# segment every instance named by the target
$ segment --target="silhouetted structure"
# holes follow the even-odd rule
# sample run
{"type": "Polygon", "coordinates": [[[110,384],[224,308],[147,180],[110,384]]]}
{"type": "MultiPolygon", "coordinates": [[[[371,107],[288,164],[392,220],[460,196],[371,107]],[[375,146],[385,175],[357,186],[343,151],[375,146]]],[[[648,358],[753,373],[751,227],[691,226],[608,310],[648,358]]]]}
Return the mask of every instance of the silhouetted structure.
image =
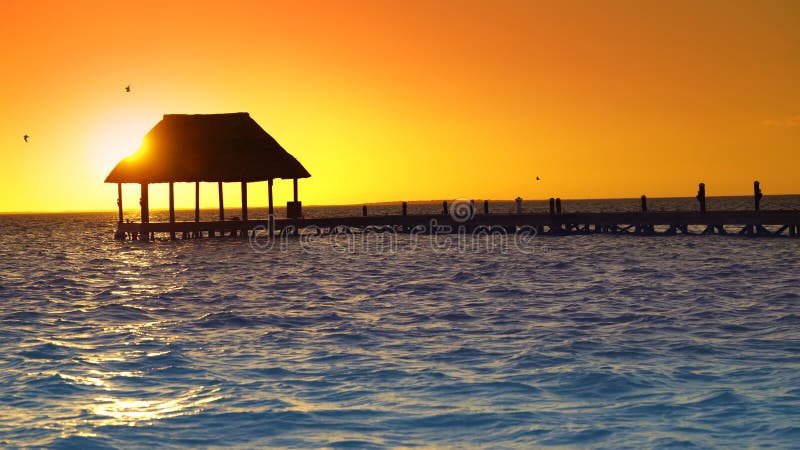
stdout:
{"type": "MultiPolygon", "coordinates": [[[[119,223],[122,224],[122,183],[136,183],[141,185],[141,220],[143,224],[149,223],[149,204],[148,185],[154,183],[169,183],[170,224],[175,223],[173,183],[178,182],[195,182],[195,222],[199,224],[199,182],[217,182],[219,194],[220,221],[224,221],[223,182],[241,182],[242,200],[241,230],[244,234],[248,228],[247,199],[247,183],[267,180],[269,218],[274,218],[272,187],[275,178],[293,179],[294,200],[286,205],[290,218],[301,218],[301,204],[298,199],[297,179],[310,177],[309,172],[273,138],[265,131],[246,113],[192,115],[168,114],[146,134],[140,147],[132,156],[119,161],[104,182],[118,184],[119,223]]],[[[274,220],[270,220],[270,229],[274,229],[274,220]]]]}
{"type": "Polygon", "coordinates": [[[760,202],[763,196],[763,194],[760,188],[760,184],[759,181],[754,181],[754,210],[759,212],[760,208],[760,202]]]}
{"type": "Polygon", "coordinates": [[[699,202],[701,212],[706,212],[706,199],[705,184],[703,183],[699,183],[699,187],[697,196],[696,197],[699,202]]]}

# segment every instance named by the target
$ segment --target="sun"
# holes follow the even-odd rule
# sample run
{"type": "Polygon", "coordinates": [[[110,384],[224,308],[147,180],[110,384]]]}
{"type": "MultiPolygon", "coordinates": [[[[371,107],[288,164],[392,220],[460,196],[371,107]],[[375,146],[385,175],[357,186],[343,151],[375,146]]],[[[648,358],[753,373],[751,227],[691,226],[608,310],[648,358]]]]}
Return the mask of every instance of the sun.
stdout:
{"type": "Polygon", "coordinates": [[[156,122],[151,117],[144,115],[127,114],[123,112],[117,112],[99,120],[90,140],[89,158],[96,172],[104,177],[112,170],[119,161],[134,154],[142,144],[144,137],[156,122]]]}

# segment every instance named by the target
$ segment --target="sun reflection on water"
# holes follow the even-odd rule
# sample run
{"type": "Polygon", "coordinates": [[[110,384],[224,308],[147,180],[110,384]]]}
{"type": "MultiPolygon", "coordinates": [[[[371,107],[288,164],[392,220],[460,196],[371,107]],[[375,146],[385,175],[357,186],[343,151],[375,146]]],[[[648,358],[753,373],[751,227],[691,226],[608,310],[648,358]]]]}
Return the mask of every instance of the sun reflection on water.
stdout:
{"type": "Polygon", "coordinates": [[[106,397],[95,398],[96,404],[91,405],[87,408],[92,414],[105,418],[103,425],[136,425],[142,423],[147,423],[157,420],[200,413],[203,409],[203,405],[219,400],[223,397],[215,394],[220,390],[216,388],[205,391],[202,387],[190,391],[176,398],[168,399],[145,400],[132,398],[106,397]]]}

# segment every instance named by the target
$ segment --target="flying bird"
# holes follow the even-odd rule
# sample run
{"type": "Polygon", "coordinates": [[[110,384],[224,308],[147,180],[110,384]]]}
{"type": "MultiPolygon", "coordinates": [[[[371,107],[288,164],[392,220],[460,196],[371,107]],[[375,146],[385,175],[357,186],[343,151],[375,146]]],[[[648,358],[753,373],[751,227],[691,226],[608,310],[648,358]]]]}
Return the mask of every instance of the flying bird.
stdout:
{"type": "Polygon", "coordinates": [[[29,135],[25,134],[23,137],[23,138],[26,143],[29,142],[29,135]]]}
{"type": "Polygon", "coordinates": [[[538,176],[536,176],[536,180],[539,181],[540,179],[540,177],[538,176]]]}
{"type": "Polygon", "coordinates": [[[130,92],[131,88],[130,90],[130,85],[129,85],[125,87],[125,92],[130,92]]]}

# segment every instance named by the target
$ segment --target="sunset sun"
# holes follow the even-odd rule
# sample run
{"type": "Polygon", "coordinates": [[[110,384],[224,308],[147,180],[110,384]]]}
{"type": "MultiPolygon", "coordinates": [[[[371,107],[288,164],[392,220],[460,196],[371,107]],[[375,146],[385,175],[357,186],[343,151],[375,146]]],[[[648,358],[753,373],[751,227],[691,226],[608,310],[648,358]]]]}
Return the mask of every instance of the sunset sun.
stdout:
{"type": "Polygon", "coordinates": [[[149,117],[133,115],[127,115],[123,112],[116,112],[98,120],[95,130],[90,138],[89,153],[89,158],[98,176],[104,178],[118,162],[124,158],[135,157],[137,149],[142,145],[144,136],[153,127],[153,119],[149,117]]]}

